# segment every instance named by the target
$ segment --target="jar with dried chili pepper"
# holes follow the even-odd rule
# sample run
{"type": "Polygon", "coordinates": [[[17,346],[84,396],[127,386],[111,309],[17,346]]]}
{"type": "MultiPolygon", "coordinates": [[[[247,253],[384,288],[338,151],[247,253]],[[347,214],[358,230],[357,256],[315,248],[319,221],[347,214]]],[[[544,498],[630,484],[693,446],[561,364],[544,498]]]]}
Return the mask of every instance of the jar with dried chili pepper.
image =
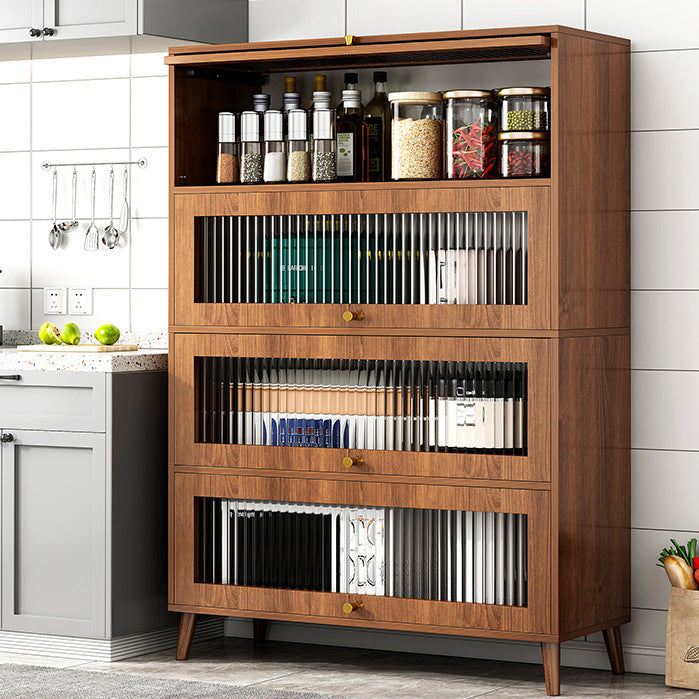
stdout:
{"type": "Polygon", "coordinates": [[[492,178],[497,176],[497,155],[498,105],[491,92],[482,90],[457,90],[444,93],[446,109],[444,122],[445,134],[445,178],[450,179],[492,178]]]}
{"type": "Polygon", "coordinates": [[[549,141],[548,133],[543,132],[503,132],[499,134],[500,148],[500,173],[503,178],[536,177],[548,177],[550,172],[549,141]]]}

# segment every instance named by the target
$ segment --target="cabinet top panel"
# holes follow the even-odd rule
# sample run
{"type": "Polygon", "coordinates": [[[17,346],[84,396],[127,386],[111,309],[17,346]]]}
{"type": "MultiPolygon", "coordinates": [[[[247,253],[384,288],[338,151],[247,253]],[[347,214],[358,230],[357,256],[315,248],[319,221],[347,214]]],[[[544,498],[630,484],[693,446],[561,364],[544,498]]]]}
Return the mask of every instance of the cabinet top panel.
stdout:
{"type": "Polygon", "coordinates": [[[227,65],[238,70],[270,71],[327,69],[337,67],[420,65],[485,61],[547,59],[550,55],[552,35],[563,33],[619,44],[628,48],[630,41],[567,28],[554,26],[524,28],[368,36],[360,37],[350,35],[337,38],[283,42],[266,42],[194,47],[173,47],[165,61],[172,65],[227,65]]]}

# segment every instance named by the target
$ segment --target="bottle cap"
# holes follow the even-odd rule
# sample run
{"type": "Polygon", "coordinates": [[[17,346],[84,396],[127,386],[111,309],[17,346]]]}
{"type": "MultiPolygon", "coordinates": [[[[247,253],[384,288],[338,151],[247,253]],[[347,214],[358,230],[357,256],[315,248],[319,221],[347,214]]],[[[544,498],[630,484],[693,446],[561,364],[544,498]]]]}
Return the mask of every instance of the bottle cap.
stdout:
{"type": "Polygon", "coordinates": [[[244,142],[260,142],[260,117],[258,112],[254,111],[245,111],[241,113],[240,119],[241,141],[244,142]]]}
{"type": "Polygon", "coordinates": [[[351,90],[343,90],[342,93],[343,103],[345,107],[354,108],[359,108],[361,105],[361,91],[359,90],[349,89],[351,90]]]}
{"type": "Polygon", "coordinates": [[[315,140],[322,139],[334,139],[335,135],[334,133],[335,119],[334,110],[330,109],[315,109],[313,113],[313,134],[315,140]]]}
{"type": "Polygon", "coordinates": [[[258,112],[265,111],[269,108],[271,99],[269,94],[260,93],[258,94],[253,94],[252,99],[253,109],[258,112]]]}
{"type": "Polygon", "coordinates": [[[278,110],[267,110],[264,114],[264,135],[265,141],[279,141],[283,140],[283,113],[278,110]]]}
{"type": "Polygon", "coordinates": [[[296,78],[292,76],[288,76],[284,78],[284,86],[285,84],[284,93],[296,93],[296,78]]]}
{"type": "Polygon", "coordinates": [[[317,92],[323,92],[327,90],[327,76],[325,75],[319,74],[314,76],[314,90],[317,92]]]}
{"type": "Polygon", "coordinates": [[[296,109],[300,108],[301,101],[301,97],[300,93],[296,92],[285,92],[283,95],[283,107],[285,111],[292,109],[296,109]]]}
{"type": "Polygon", "coordinates": [[[374,70],[373,77],[374,82],[386,82],[387,80],[387,72],[385,71],[375,71],[374,70]]]}
{"type": "Polygon", "coordinates": [[[358,73],[354,72],[348,72],[344,74],[344,83],[347,84],[356,84],[359,82],[358,77],[358,73]]]}
{"type": "Polygon", "coordinates": [[[332,97],[332,93],[328,91],[315,91],[313,94],[313,100],[314,108],[319,109],[329,109],[332,97]]]}
{"type": "Polygon", "coordinates": [[[299,109],[290,109],[287,115],[288,123],[288,140],[304,141],[307,140],[307,116],[305,110],[299,109]]]}
{"type": "Polygon", "coordinates": [[[229,112],[219,112],[219,142],[234,143],[236,139],[235,128],[235,117],[233,113],[229,112]]]}

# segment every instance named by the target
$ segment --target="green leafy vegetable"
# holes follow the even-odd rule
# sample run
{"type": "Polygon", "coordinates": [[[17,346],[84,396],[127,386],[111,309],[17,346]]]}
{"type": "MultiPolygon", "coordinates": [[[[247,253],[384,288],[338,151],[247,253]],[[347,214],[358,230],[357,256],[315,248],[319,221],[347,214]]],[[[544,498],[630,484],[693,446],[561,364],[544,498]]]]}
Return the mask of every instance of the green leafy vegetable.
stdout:
{"type": "Polygon", "coordinates": [[[670,539],[673,546],[671,549],[665,548],[660,552],[659,561],[656,565],[660,567],[664,567],[664,562],[666,557],[672,555],[677,556],[682,559],[692,568],[693,566],[692,560],[696,556],[697,546],[697,539],[693,538],[687,543],[686,547],[679,545],[675,539],[670,539]]]}

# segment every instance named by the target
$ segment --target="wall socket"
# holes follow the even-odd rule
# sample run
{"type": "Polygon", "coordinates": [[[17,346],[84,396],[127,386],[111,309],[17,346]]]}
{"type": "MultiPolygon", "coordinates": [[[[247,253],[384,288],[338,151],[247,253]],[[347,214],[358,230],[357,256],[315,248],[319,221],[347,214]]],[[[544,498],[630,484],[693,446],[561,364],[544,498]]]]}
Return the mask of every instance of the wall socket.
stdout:
{"type": "Polygon", "coordinates": [[[44,306],[43,310],[45,315],[62,315],[67,313],[67,287],[53,287],[51,288],[44,288],[44,306]]]}
{"type": "Polygon", "coordinates": [[[69,315],[91,315],[93,312],[93,292],[92,288],[69,288],[69,315]]]}

